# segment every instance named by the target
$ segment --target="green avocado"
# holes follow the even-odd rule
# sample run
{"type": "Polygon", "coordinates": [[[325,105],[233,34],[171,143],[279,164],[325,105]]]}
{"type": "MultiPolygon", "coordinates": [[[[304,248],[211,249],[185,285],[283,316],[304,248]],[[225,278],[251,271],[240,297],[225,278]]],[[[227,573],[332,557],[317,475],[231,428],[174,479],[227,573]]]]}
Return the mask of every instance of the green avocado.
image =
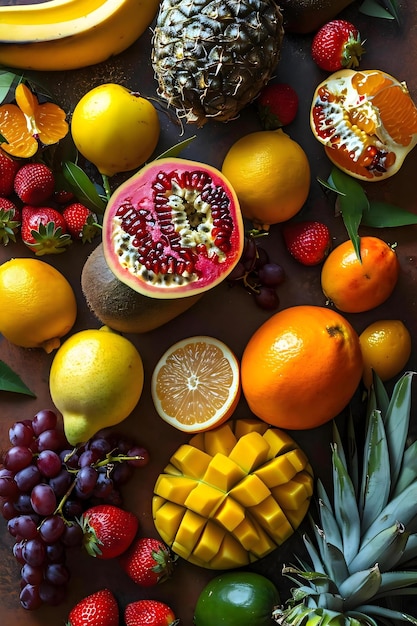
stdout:
{"type": "Polygon", "coordinates": [[[194,626],[270,626],[277,623],[272,619],[273,610],[280,605],[280,597],[274,584],[264,576],[253,572],[238,571],[234,572],[227,572],[216,577],[209,582],[198,597],[194,613],[194,626]]]}
{"type": "Polygon", "coordinates": [[[280,0],[279,5],[282,11],[284,22],[284,31],[302,34],[314,32],[322,25],[326,22],[333,19],[344,9],[355,0],[280,0]]]}

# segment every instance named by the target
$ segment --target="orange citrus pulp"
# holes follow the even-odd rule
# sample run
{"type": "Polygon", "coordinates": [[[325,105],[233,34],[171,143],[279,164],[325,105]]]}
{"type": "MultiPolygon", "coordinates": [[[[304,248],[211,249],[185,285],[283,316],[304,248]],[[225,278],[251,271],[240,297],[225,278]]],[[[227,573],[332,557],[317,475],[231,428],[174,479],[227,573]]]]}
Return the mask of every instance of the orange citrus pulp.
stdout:
{"type": "Polygon", "coordinates": [[[417,109],[405,85],[390,75],[379,70],[365,70],[361,71],[344,69],[331,75],[316,87],[311,108],[311,127],[315,136],[325,147],[326,154],[333,163],[347,173],[362,180],[377,181],[393,175],[399,170],[406,156],[417,143],[417,109]]]}
{"type": "Polygon", "coordinates": [[[222,423],[232,415],[240,398],[240,364],[231,350],[222,342],[212,337],[204,336],[196,336],[179,341],[167,350],[159,360],[154,370],[151,384],[152,396],[157,413],[167,422],[178,429],[190,433],[201,432],[211,429],[222,423]]]}

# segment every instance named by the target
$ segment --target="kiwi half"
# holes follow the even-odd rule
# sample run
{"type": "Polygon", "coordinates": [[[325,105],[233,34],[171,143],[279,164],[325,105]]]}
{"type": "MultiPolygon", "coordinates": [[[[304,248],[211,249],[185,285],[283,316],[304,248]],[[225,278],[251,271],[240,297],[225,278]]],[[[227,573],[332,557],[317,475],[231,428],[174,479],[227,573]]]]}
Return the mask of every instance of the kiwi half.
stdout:
{"type": "Polygon", "coordinates": [[[86,260],[81,275],[81,287],[88,306],[100,322],[119,332],[132,333],[144,333],[157,328],[170,321],[187,310],[201,298],[202,294],[176,299],[154,299],[138,293],[120,281],[109,268],[104,257],[102,244],[99,244],[86,260]]]}

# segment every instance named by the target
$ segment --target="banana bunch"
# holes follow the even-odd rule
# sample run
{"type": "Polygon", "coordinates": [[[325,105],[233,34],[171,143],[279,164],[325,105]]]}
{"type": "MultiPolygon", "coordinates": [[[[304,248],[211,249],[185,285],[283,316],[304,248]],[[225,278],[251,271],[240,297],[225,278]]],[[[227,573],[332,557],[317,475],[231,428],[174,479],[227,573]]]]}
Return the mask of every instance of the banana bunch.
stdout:
{"type": "Polygon", "coordinates": [[[417,595],[417,467],[416,442],[408,444],[413,372],[408,372],[398,379],[390,399],[380,379],[374,376],[374,385],[370,392],[367,417],[364,432],[356,439],[352,418],[349,425],[348,444],[345,451],[338,431],[335,426],[332,448],[333,493],[331,499],[320,481],[317,486],[318,523],[312,522],[315,542],[306,536],[304,541],[312,566],[310,571],[308,562],[303,561],[301,567],[285,567],[283,572],[302,588],[294,589],[286,610],[277,610],[277,617],[294,626],[324,624],[331,615],[334,626],[357,626],[399,620],[417,624],[417,619],[404,611],[394,603],[407,595],[417,595]]]}
{"type": "Polygon", "coordinates": [[[38,4],[0,7],[0,64],[9,67],[34,70],[47,71],[76,69],[99,63],[123,51],[136,41],[151,23],[156,14],[160,0],[51,0],[38,4]]]}

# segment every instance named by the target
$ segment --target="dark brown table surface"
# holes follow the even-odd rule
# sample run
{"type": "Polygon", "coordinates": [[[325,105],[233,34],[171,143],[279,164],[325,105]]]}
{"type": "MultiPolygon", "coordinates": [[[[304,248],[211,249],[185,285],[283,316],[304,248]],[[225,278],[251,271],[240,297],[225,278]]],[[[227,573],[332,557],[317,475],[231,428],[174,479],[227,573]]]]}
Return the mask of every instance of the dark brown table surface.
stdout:
{"type": "MultiPolygon", "coordinates": [[[[205,295],[201,301],[181,317],[159,329],[144,335],[129,336],[142,354],[146,375],[143,395],[136,409],[120,428],[148,446],[152,463],[144,470],[139,470],[124,492],[125,506],[138,515],[142,535],[155,535],[151,512],[151,499],[155,480],[178,445],[187,440],[187,436],[166,425],[155,413],[150,396],[150,378],[154,365],[166,348],[179,339],[198,334],[208,334],[223,340],[240,356],[251,334],[271,313],[259,310],[244,290],[223,284],[205,295]]],[[[0,622],[6,626],[64,625],[70,607],[84,596],[106,586],[113,590],[123,608],[128,602],[143,598],[156,598],[171,604],[184,626],[191,626],[195,601],[203,586],[215,573],[188,564],[181,560],[172,579],[157,588],[143,590],[130,581],[116,562],[99,562],[76,550],[68,557],[72,573],[69,596],[62,606],[29,612],[21,608],[19,602],[19,567],[12,554],[13,541],[6,530],[6,521],[0,519],[0,622]]],[[[309,156],[312,172],[311,194],[303,211],[304,218],[317,218],[329,224],[335,245],[348,237],[340,219],[335,217],[332,204],[328,204],[316,177],[327,178],[332,167],[309,128],[309,111],[314,88],[327,75],[314,65],[310,56],[311,36],[286,35],[275,79],[292,84],[300,96],[300,106],[296,121],[285,130],[301,144],[309,156]]],[[[413,98],[417,101],[417,3],[400,1],[403,22],[401,27],[392,21],[371,18],[358,13],[359,2],[352,5],[340,15],[355,22],[366,42],[366,51],[361,64],[362,69],[381,69],[406,82],[413,98]]],[[[150,29],[128,51],[107,62],[83,70],[42,74],[41,78],[50,86],[57,99],[69,112],[87,90],[104,82],[118,82],[149,97],[155,97],[156,87],[150,63],[150,29]]],[[[402,271],[395,292],[385,304],[367,313],[346,315],[359,333],[371,322],[386,318],[400,318],[412,332],[414,346],[408,369],[417,370],[417,300],[416,295],[417,267],[416,226],[381,231],[361,229],[361,234],[374,234],[396,244],[402,271]]],[[[49,368],[53,357],[38,350],[26,350],[12,345],[0,336],[0,358],[15,370],[37,395],[35,399],[0,391],[0,448],[8,447],[8,429],[15,420],[30,418],[41,408],[53,408],[48,389],[49,368]]],[[[196,138],[181,156],[220,166],[230,145],[239,137],[260,127],[254,106],[249,106],[236,121],[227,124],[211,123],[199,130],[194,127],[186,127],[183,134],[170,116],[160,107],[161,137],[156,154],[181,140],[196,134],[196,138]]],[[[326,305],[319,283],[320,267],[306,268],[293,261],[284,249],[279,225],[274,226],[264,243],[273,260],[282,264],[287,274],[287,280],[280,290],[281,308],[299,304],[326,305]]],[[[399,173],[389,180],[366,185],[370,198],[389,201],[417,213],[416,175],[417,169],[417,150],[413,149],[399,173]]],[[[88,310],[80,289],[80,275],[83,264],[94,245],[73,245],[65,254],[43,258],[61,270],[72,284],[78,299],[78,317],[73,331],[100,326],[99,322],[88,310]]],[[[292,432],[293,436],[305,449],[317,474],[325,478],[329,475],[329,425],[312,431],[292,432]]],[[[282,563],[293,560],[293,554],[301,549],[300,537],[296,537],[252,568],[271,577],[281,589],[287,588],[280,575],[282,563]]],[[[32,256],[21,243],[0,248],[0,263],[14,256],[32,256]]],[[[251,415],[243,399],[235,415],[242,417],[251,415]]],[[[416,416],[414,411],[412,432],[417,432],[416,416]]],[[[300,393],[302,393],[302,372],[300,372],[300,393]]]]}

